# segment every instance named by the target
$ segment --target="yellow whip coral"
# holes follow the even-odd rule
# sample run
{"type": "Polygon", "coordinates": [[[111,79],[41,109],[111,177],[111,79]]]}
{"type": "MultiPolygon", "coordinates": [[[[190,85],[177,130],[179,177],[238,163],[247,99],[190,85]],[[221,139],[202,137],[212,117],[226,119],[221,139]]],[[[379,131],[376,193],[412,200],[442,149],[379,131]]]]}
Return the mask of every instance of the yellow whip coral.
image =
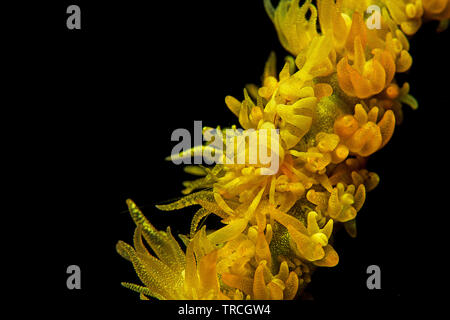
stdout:
{"type": "MultiPolygon", "coordinates": [[[[333,230],[340,223],[352,238],[357,234],[356,219],[363,206],[368,192],[377,187],[379,176],[365,168],[368,157],[385,146],[393,135],[395,126],[403,120],[402,103],[417,109],[418,103],[409,93],[409,83],[398,84],[394,74],[407,71],[412,65],[408,37],[414,34],[426,20],[440,20],[440,30],[445,28],[450,17],[450,1],[402,0],[357,1],[353,0],[318,0],[315,5],[312,1],[280,0],[275,9],[270,0],[264,0],[265,8],[276,29],[281,44],[290,54],[281,70],[277,73],[276,58],[272,52],[265,66],[261,86],[247,85],[242,101],[227,95],[225,102],[241,127],[251,132],[248,137],[257,143],[257,149],[265,150],[271,155],[269,164],[258,156],[252,162],[248,155],[252,146],[245,141],[239,148],[225,130],[218,128],[225,148],[221,151],[208,143],[199,150],[213,152],[217,162],[212,166],[188,166],[185,171],[202,177],[184,183],[183,197],[173,203],[157,206],[159,210],[170,211],[197,205],[188,235],[179,235],[185,249],[173,237],[169,228],[165,231],[157,230],[130,199],[127,203],[136,227],[132,246],[120,241],[116,246],[121,256],[130,261],[143,284],[122,283],[126,287],[139,293],[142,299],[180,299],[292,299],[300,295],[309,282],[315,267],[335,267],[339,262],[339,255],[333,247],[333,230]],[[216,230],[198,228],[202,219],[211,214],[218,216],[224,226],[216,230]],[[375,17],[368,15],[366,9],[376,4],[375,17]],[[374,28],[367,23],[374,18],[380,23],[374,28]],[[280,135],[267,135],[269,130],[275,130],[280,135]],[[274,162],[278,164],[275,170],[268,170],[274,162]],[[237,151],[229,157],[229,150],[237,151]]],[[[199,151],[198,147],[168,157],[173,160],[185,158],[199,151]]]]}

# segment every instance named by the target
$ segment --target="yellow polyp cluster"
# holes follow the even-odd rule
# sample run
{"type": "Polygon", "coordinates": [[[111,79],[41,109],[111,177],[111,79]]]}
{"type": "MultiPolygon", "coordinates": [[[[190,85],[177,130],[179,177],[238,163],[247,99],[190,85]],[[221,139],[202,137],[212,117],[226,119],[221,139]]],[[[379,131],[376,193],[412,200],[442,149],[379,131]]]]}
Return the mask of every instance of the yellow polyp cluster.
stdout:
{"type": "Polygon", "coordinates": [[[257,142],[255,162],[248,157],[252,147],[245,139],[240,148],[226,131],[218,129],[223,139],[224,149],[220,151],[207,144],[168,158],[181,160],[199,150],[210,155],[214,152],[217,162],[212,166],[186,166],[185,171],[199,177],[195,180],[184,182],[183,197],[172,203],[156,207],[164,211],[180,210],[189,206],[197,206],[188,235],[179,235],[186,248],[182,249],[167,228],[166,232],[156,230],[130,199],[128,204],[131,215],[137,226],[132,247],[120,241],[116,250],[132,264],[144,286],[123,282],[124,286],[140,293],[142,298],[176,299],[293,299],[303,293],[315,268],[337,266],[340,257],[333,247],[333,232],[341,224],[352,238],[357,235],[356,220],[368,193],[381,181],[377,174],[366,169],[367,158],[384,147],[392,137],[395,127],[403,120],[402,105],[406,104],[416,110],[419,104],[409,93],[409,83],[398,84],[395,78],[396,73],[409,71],[412,63],[408,36],[415,34],[425,20],[440,20],[442,29],[450,15],[450,0],[318,0],[316,4],[311,1],[281,0],[275,9],[270,0],[264,0],[264,6],[277,31],[281,44],[289,53],[281,70],[277,70],[275,54],[271,54],[264,68],[261,87],[254,84],[245,86],[242,101],[228,95],[224,102],[237,119],[240,126],[250,132],[248,139],[257,142]],[[218,216],[224,226],[216,230],[198,227],[210,213],[218,216]],[[379,9],[379,16],[370,16],[366,10],[375,4],[379,9]],[[266,150],[271,155],[269,163],[262,161],[259,150],[266,150]],[[267,134],[267,130],[277,130],[278,135],[267,134]],[[368,25],[378,19],[379,26],[368,25]],[[279,165],[270,170],[274,161],[279,165]],[[235,150],[230,159],[229,149],[235,150]]]}
{"type": "Polygon", "coordinates": [[[280,41],[284,48],[295,56],[297,56],[304,48],[308,47],[311,40],[317,36],[316,19],[317,21],[317,10],[315,6],[311,4],[312,0],[307,0],[299,7],[300,0],[281,0],[276,9],[274,9],[270,0],[264,0],[264,4],[267,12],[270,18],[276,27],[280,41]],[[310,15],[309,19],[305,18],[308,11],[310,15]]]}
{"type": "Polygon", "coordinates": [[[446,0],[422,0],[423,8],[424,12],[424,16],[429,19],[436,20],[441,20],[450,19],[450,1],[446,0]]]}
{"type": "Polygon", "coordinates": [[[394,113],[390,110],[385,112],[381,120],[377,124],[378,112],[378,107],[372,107],[368,114],[360,103],[355,106],[354,115],[342,115],[334,122],[334,132],[338,135],[346,149],[352,153],[364,157],[371,155],[385,145],[390,139],[394,131],[395,123],[395,118],[394,113]]]}
{"type": "Polygon", "coordinates": [[[390,13],[392,18],[401,28],[403,32],[407,35],[412,35],[417,32],[420,27],[422,23],[423,9],[422,0],[385,0],[385,3],[390,13]]]}

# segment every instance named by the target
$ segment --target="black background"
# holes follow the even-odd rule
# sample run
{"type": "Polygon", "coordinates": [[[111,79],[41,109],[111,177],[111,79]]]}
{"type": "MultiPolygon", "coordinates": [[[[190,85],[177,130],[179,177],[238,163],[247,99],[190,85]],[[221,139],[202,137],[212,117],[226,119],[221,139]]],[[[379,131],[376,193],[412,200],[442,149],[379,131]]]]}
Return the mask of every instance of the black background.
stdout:
{"type": "MultiPolygon", "coordinates": [[[[52,294],[51,302],[72,307],[105,303],[121,309],[138,304],[138,295],[120,286],[121,281],[140,283],[130,264],[114,251],[117,240],[131,243],[134,225],[126,210],[125,199],[132,198],[155,226],[162,229],[171,226],[173,234],[187,233],[194,208],[176,212],[159,212],[153,205],[178,197],[182,188],[181,182],[189,178],[180,167],[164,160],[174,145],[170,140],[171,132],[177,128],[193,129],[193,120],[202,120],[208,126],[227,126],[238,122],[224,104],[224,97],[229,94],[241,99],[245,83],[259,83],[265,62],[271,50],[276,51],[280,67],[286,53],[279,43],[274,27],[266,15],[261,1],[247,1],[179,1],[175,2],[101,1],[62,1],[22,8],[12,30],[21,32],[13,40],[22,47],[15,80],[20,88],[14,103],[24,120],[23,125],[30,133],[27,137],[30,147],[23,158],[29,165],[29,174],[17,189],[31,191],[33,197],[23,199],[33,207],[31,222],[38,233],[23,249],[36,255],[35,261],[45,270],[45,276],[36,277],[36,284],[52,294]],[[82,30],[66,30],[66,7],[71,4],[79,4],[82,14],[82,30]],[[66,267],[72,264],[80,265],[82,273],[82,290],[66,289],[66,267]]],[[[411,53],[414,59],[413,67],[400,81],[408,80],[420,106],[416,112],[404,107],[405,119],[388,145],[369,159],[368,169],[379,174],[382,183],[370,193],[358,217],[358,238],[352,239],[343,231],[337,234],[335,247],[341,259],[337,267],[317,270],[307,291],[317,302],[337,301],[408,301],[410,294],[423,297],[431,293],[422,287],[436,282],[430,278],[436,265],[442,265],[440,246],[446,237],[443,219],[446,214],[446,170],[448,87],[445,77],[449,70],[448,54],[443,46],[449,42],[448,31],[440,34],[434,32],[437,24],[433,22],[423,27],[411,41],[411,53]],[[369,291],[366,286],[366,267],[373,264],[381,266],[382,289],[369,291]]]]}

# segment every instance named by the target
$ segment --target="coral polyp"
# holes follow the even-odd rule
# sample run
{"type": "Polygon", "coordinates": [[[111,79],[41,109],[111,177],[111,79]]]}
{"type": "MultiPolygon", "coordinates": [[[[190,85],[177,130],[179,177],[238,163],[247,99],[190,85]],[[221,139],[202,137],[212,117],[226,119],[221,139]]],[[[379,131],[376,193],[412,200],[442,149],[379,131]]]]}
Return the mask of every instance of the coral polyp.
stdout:
{"type": "MultiPolygon", "coordinates": [[[[271,163],[264,162],[258,157],[252,162],[248,157],[250,146],[246,145],[233,154],[231,160],[244,159],[244,161],[230,161],[228,152],[215,152],[218,160],[213,166],[187,166],[186,171],[202,177],[184,183],[183,198],[172,203],[156,206],[159,210],[172,211],[195,205],[199,209],[193,216],[189,235],[179,235],[185,249],[173,237],[169,228],[165,231],[158,231],[131,200],[127,201],[130,213],[137,227],[133,239],[133,247],[121,241],[117,245],[118,253],[131,262],[143,285],[122,283],[126,287],[141,294],[141,298],[178,299],[293,299],[299,296],[311,280],[312,272],[319,267],[335,267],[339,262],[339,255],[333,246],[333,235],[338,225],[342,225],[351,237],[357,237],[357,214],[362,210],[367,194],[379,184],[380,176],[366,169],[367,159],[386,145],[394,134],[395,127],[403,121],[402,105],[417,109],[419,103],[409,94],[410,84],[396,82],[396,74],[408,71],[413,63],[409,50],[409,38],[415,34],[425,21],[440,20],[439,31],[446,28],[450,14],[450,0],[318,0],[315,5],[311,1],[281,0],[275,9],[270,0],[264,0],[265,8],[276,29],[281,44],[289,53],[281,70],[277,69],[275,53],[270,55],[264,68],[262,84],[246,86],[242,100],[228,95],[224,103],[236,117],[241,128],[251,131],[259,149],[266,149],[271,155],[271,163]],[[216,230],[198,227],[203,218],[211,214],[218,216],[224,226],[216,230]],[[279,135],[267,137],[266,130],[275,130],[279,135]],[[275,170],[267,170],[274,162],[278,163],[275,170]]],[[[183,158],[194,149],[169,158],[183,158]]],[[[225,141],[228,133],[218,128],[225,141]]]]}

